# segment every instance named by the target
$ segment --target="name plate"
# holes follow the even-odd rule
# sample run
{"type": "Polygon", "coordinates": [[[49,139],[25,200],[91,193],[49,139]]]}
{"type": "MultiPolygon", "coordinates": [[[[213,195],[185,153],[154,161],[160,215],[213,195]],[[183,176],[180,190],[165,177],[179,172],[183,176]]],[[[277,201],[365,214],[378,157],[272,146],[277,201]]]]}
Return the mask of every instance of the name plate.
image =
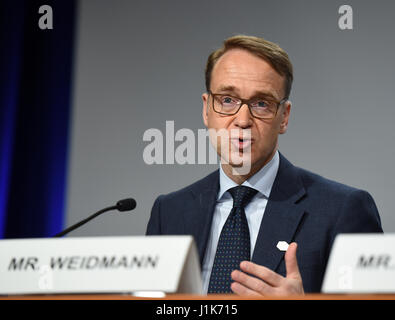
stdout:
{"type": "Polygon", "coordinates": [[[135,237],[96,237],[74,238],[30,239],[0,240],[0,294],[42,294],[65,293],[121,293],[150,292],[185,293],[202,294],[202,288],[200,268],[195,242],[191,236],[139,236],[135,237]]]}
{"type": "Polygon", "coordinates": [[[395,293],[395,234],[341,234],[336,237],[330,256],[323,283],[322,292],[327,293],[395,293]]]}

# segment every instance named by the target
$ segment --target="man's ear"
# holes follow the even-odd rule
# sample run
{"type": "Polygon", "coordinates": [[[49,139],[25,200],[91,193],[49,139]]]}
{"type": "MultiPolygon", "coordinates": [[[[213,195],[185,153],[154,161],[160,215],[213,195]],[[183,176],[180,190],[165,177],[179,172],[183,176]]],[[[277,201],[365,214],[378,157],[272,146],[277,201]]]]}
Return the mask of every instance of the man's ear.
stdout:
{"type": "Polygon", "coordinates": [[[202,113],[203,121],[206,127],[208,127],[208,110],[209,106],[208,105],[209,97],[208,93],[203,93],[202,96],[203,106],[202,113]]]}
{"type": "Polygon", "coordinates": [[[291,101],[287,100],[288,101],[284,102],[282,109],[280,106],[280,110],[282,111],[282,120],[280,124],[280,129],[279,133],[282,134],[283,134],[287,131],[290,114],[292,104],[291,101]]]}

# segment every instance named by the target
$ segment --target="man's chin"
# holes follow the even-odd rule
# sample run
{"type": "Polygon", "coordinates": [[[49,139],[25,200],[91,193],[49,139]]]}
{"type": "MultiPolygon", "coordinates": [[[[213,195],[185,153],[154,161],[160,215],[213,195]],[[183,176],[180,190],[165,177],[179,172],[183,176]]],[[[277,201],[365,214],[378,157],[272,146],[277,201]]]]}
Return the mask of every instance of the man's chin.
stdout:
{"type": "Polygon", "coordinates": [[[229,160],[222,158],[221,157],[221,161],[222,165],[225,165],[231,168],[232,168],[232,174],[235,175],[248,175],[251,171],[251,159],[250,155],[246,156],[245,154],[244,156],[240,156],[234,157],[231,156],[229,160]]]}

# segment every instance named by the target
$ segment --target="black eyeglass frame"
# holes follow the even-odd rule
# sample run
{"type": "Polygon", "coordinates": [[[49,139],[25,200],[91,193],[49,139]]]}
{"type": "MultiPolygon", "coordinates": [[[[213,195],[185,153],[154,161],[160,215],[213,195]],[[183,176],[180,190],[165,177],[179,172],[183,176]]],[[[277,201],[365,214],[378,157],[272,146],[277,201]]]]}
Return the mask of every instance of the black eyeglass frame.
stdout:
{"type": "Polygon", "coordinates": [[[219,94],[208,91],[207,93],[212,96],[212,104],[213,110],[217,113],[224,115],[231,116],[237,114],[242,106],[245,104],[248,106],[250,114],[255,118],[266,120],[270,120],[275,118],[277,114],[280,105],[288,101],[289,97],[284,97],[282,100],[278,101],[272,101],[276,103],[276,111],[273,117],[269,118],[265,117],[260,117],[253,114],[250,103],[257,100],[256,98],[250,99],[244,99],[227,94],[219,94]],[[240,105],[236,111],[232,113],[227,113],[221,112],[216,110],[214,106],[215,104],[214,100],[216,96],[225,96],[236,99],[241,101],[240,105]]]}

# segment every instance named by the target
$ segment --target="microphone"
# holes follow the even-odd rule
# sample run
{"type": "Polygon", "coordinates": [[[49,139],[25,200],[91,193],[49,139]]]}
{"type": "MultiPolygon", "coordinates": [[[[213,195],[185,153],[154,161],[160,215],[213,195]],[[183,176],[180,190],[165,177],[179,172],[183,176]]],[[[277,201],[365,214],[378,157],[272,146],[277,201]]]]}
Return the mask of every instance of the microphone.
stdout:
{"type": "Polygon", "coordinates": [[[112,210],[117,210],[121,212],[128,211],[135,209],[136,205],[136,200],[132,198],[129,198],[118,201],[115,206],[108,207],[100,210],[87,218],[71,226],[59,233],[54,236],[55,237],[61,237],[74,230],[101,214],[112,210]]]}

